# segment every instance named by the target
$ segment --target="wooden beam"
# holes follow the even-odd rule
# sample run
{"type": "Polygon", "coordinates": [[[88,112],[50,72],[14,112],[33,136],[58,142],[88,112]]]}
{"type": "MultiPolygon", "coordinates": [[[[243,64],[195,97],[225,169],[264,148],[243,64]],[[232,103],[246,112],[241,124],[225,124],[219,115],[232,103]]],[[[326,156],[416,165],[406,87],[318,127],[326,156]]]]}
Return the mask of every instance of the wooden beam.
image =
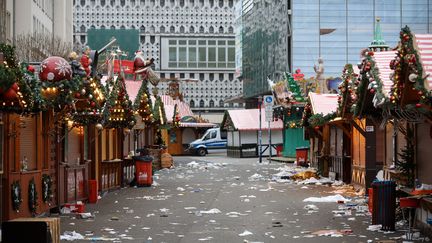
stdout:
{"type": "Polygon", "coordinates": [[[354,127],[363,135],[361,136],[365,136],[366,135],[366,131],[362,128],[353,120],[352,119],[351,123],[353,126],[354,127]]]}

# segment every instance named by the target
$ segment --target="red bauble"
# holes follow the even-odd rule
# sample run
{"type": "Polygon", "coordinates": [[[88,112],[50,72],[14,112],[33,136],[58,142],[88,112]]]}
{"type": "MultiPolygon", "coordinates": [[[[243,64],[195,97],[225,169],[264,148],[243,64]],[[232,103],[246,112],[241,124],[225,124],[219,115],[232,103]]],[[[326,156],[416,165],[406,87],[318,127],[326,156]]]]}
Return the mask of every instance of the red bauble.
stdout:
{"type": "Polygon", "coordinates": [[[32,73],[36,72],[35,71],[35,70],[34,66],[30,65],[27,67],[27,70],[32,73]]]}
{"type": "Polygon", "coordinates": [[[91,107],[95,107],[96,105],[97,104],[93,101],[90,103],[91,107]]]}
{"type": "Polygon", "coordinates": [[[367,54],[370,56],[374,56],[374,52],[371,51],[367,54]]]}
{"type": "Polygon", "coordinates": [[[3,95],[3,98],[6,100],[13,100],[17,98],[17,94],[15,90],[11,88],[10,89],[6,91],[3,95]]]}
{"type": "Polygon", "coordinates": [[[408,41],[410,39],[409,35],[405,34],[403,36],[403,40],[408,41]]]}
{"type": "Polygon", "coordinates": [[[72,74],[72,70],[70,65],[64,58],[55,56],[51,56],[44,60],[41,64],[41,69],[39,74],[39,78],[43,81],[53,82],[57,82],[63,80],[71,80],[72,74]]]}
{"type": "Polygon", "coordinates": [[[416,106],[416,108],[418,108],[422,107],[422,104],[418,103],[414,106],[416,106]]]}
{"type": "Polygon", "coordinates": [[[423,95],[423,93],[424,92],[420,91],[418,93],[419,96],[423,95]]]}
{"type": "Polygon", "coordinates": [[[17,92],[19,89],[19,87],[17,83],[15,83],[11,85],[10,89],[12,89],[17,92]]]}
{"type": "Polygon", "coordinates": [[[81,94],[78,92],[76,93],[75,94],[75,98],[80,98],[81,94]]]}
{"type": "Polygon", "coordinates": [[[321,128],[319,126],[315,126],[315,130],[319,130],[321,128]]]}
{"type": "Polygon", "coordinates": [[[372,94],[375,93],[375,89],[370,89],[370,93],[372,94]]]}

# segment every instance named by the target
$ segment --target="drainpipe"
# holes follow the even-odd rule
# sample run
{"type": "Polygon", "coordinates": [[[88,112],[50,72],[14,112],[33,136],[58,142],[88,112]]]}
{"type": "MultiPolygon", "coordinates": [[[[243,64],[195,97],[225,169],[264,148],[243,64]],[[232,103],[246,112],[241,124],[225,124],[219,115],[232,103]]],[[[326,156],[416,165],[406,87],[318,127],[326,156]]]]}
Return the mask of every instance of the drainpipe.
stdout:
{"type": "MultiPolygon", "coordinates": [[[[16,11],[15,0],[12,1],[13,5],[13,25],[12,23],[13,27],[13,32],[12,43],[15,47],[16,41],[16,26],[15,28],[16,20],[16,11]]],[[[5,1],[7,0],[3,0],[5,1]]]]}

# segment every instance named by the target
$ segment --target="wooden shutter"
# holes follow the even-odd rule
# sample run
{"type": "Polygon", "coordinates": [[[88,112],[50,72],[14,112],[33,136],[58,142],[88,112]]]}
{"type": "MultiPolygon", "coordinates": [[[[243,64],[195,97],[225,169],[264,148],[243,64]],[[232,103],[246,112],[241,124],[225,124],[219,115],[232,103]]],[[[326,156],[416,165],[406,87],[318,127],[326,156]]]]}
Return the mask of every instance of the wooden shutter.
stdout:
{"type": "MultiPolygon", "coordinates": [[[[20,162],[27,158],[27,170],[33,170],[37,169],[37,154],[36,152],[38,148],[37,141],[36,136],[37,138],[37,121],[36,123],[37,116],[32,117],[20,117],[19,122],[20,120],[19,128],[20,126],[20,153],[19,160],[20,162]]],[[[21,164],[20,167],[21,169],[21,164]]]]}
{"type": "Polygon", "coordinates": [[[73,128],[68,134],[68,147],[67,154],[68,164],[71,165],[79,164],[76,162],[78,162],[77,159],[81,157],[80,152],[80,142],[81,140],[79,132],[80,132],[79,128],[73,128]]]}

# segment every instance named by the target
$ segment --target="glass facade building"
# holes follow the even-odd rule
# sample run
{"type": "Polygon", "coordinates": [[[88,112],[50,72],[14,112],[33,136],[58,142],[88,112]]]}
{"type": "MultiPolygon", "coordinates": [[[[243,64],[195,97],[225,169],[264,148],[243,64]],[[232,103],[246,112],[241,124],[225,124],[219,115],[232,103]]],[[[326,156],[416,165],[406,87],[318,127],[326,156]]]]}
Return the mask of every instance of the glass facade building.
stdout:
{"type": "MultiPolygon", "coordinates": [[[[284,18],[290,18],[288,28],[289,50],[285,59],[288,63],[278,64],[287,67],[287,71],[300,68],[306,77],[316,76],[312,67],[317,61],[318,57],[322,57],[324,61],[324,76],[329,77],[339,77],[345,63],[358,63],[360,59],[360,52],[362,48],[367,48],[372,41],[376,18],[380,17],[383,38],[391,48],[397,45],[400,29],[407,24],[414,33],[432,33],[432,1],[428,0],[288,0],[283,2],[289,5],[289,17],[284,18]]],[[[249,72],[253,74],[246,67],[252,59],[245,58],[250,50],[243,49],[243,77],[250,77],[249,72]]],[[[252,35],[246,32],[257,33],[264,30],[265,26],[256,24],[249,29],[244,28],[243,38],[247,38],[252,35]]],[[[252,97],[264,92],[247,87],[248,83],[244,81],[244,92],[246,97],[252,97]]],[[[266,86],[266,81],[259,77],[253,79],[254,86],[266,86]]],[[[274,10],[274,15],[280,19],[284,14],[279,14],[278,10],[274,10]]],[[[263,0],[256,0],[255,3],[268,2],[263,0]]],[[[283,25],[283,21],[273,23],[283,25]]],[[[268,53],[270,59],[274,53],[268,53]]],[[[258,11],[255,7],[250,11],[258,11]]],[[[263,87],[265,92],[269,88],[263,87]]]]}

